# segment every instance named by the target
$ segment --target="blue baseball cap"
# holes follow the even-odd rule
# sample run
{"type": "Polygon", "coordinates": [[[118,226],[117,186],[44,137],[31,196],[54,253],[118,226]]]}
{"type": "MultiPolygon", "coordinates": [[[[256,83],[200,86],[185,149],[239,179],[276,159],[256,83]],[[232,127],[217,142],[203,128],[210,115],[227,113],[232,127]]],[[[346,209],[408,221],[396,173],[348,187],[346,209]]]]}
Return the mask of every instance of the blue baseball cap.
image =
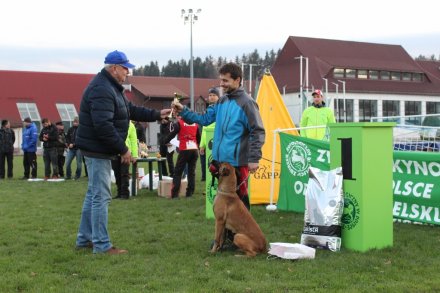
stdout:
{"type": "Polygon", "coordinates": [[[126,55],[123,52],[115,50],[115,51],[108,53],[105,59],[104,63],[107,64],[115,64],[120,65],[127,68],[131,69],[135,68],[135,65],[131,64],[128,59],[126,55]]]}

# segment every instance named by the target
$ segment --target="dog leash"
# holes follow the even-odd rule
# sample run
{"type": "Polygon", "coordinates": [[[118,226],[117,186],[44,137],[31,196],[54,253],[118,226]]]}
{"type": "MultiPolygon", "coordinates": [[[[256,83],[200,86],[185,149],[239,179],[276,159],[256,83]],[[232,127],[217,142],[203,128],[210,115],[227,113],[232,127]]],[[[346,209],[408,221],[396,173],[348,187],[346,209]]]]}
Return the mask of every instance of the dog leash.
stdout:
{"type": "Polygon", "coordinates": [[[246,178],[236,187],[236,191],[240,191],[239,190],[242,184],[243,185],[246,181],[247,183],[247,181],[249,177],[249,173],[246,178]]]}

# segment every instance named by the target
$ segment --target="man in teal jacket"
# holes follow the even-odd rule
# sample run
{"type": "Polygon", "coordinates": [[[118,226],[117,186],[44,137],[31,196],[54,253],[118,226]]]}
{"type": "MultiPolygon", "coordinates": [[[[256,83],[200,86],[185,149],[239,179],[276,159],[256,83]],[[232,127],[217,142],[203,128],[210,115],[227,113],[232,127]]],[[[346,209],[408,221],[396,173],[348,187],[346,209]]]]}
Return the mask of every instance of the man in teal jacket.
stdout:
{"type": "MultiPolygon", "coordinates": [[[[301,128],[306,127],[321,126],[326,125],[329,123],[335,123],[335,119],[333,111],[329,108],[325,106],[325,102],[323,100],[322,92],[318,89],[312,93],[313,101],[313,105],[304,110],[301,118],[300,125],[301,128]]],[[[325,137],[326,127],[321,127],[317,128],[305,129],[301,130],[301,136],[314,139],[321,140],[325,137]]]]}
{"type": "Polygon", "coordinates": [[[240,198],[248,209],[250,206],[247,187],[247,183],[249,174],[255,172],[258,168],[262,153],[261,149],[265,140],[265,131],[257,103],[245,92],[242,86],[242,78],[243,74],[240,66],[233,63],[229,63],[222,66],[219,71],[220,75],[220,84],[225,94],[212,106],[208,107],[205,114],[201,115],[193,112],[179,103],[173,103],[173,108],[180,113],[184,121],[188,123],[197,123],[205,126],[216,122],[212,154],[213,160],[219,162],[228,162],[237,169],[239,176],[237,181],[239,189],[237,192],[240,198]]]}

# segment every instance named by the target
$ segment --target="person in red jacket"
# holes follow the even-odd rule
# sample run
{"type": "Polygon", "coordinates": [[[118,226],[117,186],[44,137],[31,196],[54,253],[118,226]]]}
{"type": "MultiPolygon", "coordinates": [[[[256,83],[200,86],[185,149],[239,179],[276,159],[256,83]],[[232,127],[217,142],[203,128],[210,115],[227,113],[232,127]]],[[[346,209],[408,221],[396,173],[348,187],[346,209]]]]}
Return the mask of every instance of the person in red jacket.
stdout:
{"type": "Polygon", "coordinates": [[[195,170],[199,152],[198,147],[200,140],[200,133],[198,130],[198,124],[189,124],[185,122],[178,116],[178,120],[170,125],[170,133],[162,139],[162,144],[166,144],[178,134],[179,146],[179,152],[174,171],[172,188],[171,192],[172,198],[178,198],[182,177],[186,164],[188,164],[188,183],[186,193],[186,197],[190,197],[193,195],[195,188],[195,170]]]}

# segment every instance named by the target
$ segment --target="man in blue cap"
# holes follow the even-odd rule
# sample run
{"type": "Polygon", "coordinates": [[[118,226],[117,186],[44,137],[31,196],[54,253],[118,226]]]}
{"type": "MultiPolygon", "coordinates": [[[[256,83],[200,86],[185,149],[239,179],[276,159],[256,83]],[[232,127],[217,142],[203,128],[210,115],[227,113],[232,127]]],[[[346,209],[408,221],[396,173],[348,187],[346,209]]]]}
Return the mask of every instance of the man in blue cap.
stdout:
{"type": "Polygon", "coordinates": [[[76,144],[85,158],[88,174],[88,189],[84,200],[80,224],[76,242],[77,248],[93,248],[94,253],[122,254],[128,251],[113,247],[108,234],[108,205],[111,199],[111,160],[119,158],[122,164],[129,164],[132,160],[131,153],[125,144],[130,120],[150,122],[166,118],[172,109],[164,109],[160,111],[136,106],[129,102],[125,96],[123,84],[129,74],[129,70],[135,67],[123,52],[113,51],[106,56],[104,68],[94,77],[84,92],[80,106],[79,119],[79,126],[77,131],[76,144]]]}

